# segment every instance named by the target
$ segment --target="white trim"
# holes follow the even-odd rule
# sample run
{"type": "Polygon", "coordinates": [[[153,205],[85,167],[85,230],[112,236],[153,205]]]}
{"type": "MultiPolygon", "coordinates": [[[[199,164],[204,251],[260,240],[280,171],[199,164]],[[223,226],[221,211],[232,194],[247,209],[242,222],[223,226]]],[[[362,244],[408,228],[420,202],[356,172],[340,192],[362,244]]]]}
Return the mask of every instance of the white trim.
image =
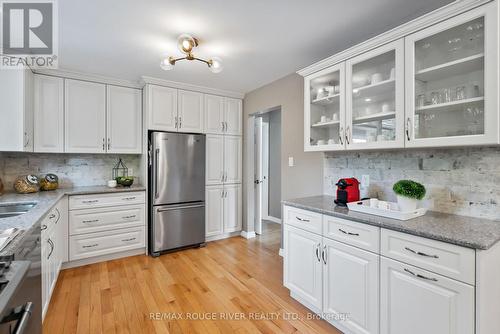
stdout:
{"type": "Polygon", "coordinates": [[[243,99],[244,93],[237,92],[201,86],[185,83],[177,82],[146,76],[142,76],[140,82],[142,88],[147,84],[150,84],[175,88],[192,91],[228,97],[240,99],[243,99]]]}
{"type": "Polygon", "coordinates": [[[142,89],[142,85],[138,82],[108,77],[96,74],[86,73],[63,69],[52,70],[40,69],[36,69],[32,72],[39,74],[51,76],[60,77],[71,79],[101,83],[112,85],[128,87],[133,88],[142,89]]]}
{"type": "Polygon", "coordinates": [[[381,46],[382,45],[404,37],[424,28],[440,22],[444,20],[491,1],[491,0],[458,0],[419,17],[381,34],[322,60],[300,70],[295,72],[302,76],[307,76],[318,71],[346,60],[362,53],[381,46]]]}
{"type": "Polygon", "coordinates": [[[146,248],[138,248],[140,249],[131,250],[110,254],[103,255],[89,258],[71,261],[63,263],[60,270],[67,269],[82,266],[90,264],[108,261],[131,256],[147,254],[146,248]]]}
{"type": "Polygon", "coordinates": [[[284,257],[284,250],[285,249],[281,248],[279,250],[279,256],[284,257]]]}
{"type": "Polygon", "coordinates": [[[246,239],[256,238],[254,237],[256,237],[256,233],[253,231],[248,232],[246,231],[241,231],[241,236],[246,239]]]}
{"type": "Polygon", "coordinates": [[[234,231],[236,232],[224,233],[211,236],[207,236],[205,239],[206,242],[208,242],[225,239],[233,237],[240,236],[242,232],[238,231],[234,231]]]}
{"type": "Polygon", "coordinates": [[[267,220],[277,224],[281,224],[281,219],[271,216],[267,215],[269,216],[265,216],[264,215],[263,220],[267,220]]]}

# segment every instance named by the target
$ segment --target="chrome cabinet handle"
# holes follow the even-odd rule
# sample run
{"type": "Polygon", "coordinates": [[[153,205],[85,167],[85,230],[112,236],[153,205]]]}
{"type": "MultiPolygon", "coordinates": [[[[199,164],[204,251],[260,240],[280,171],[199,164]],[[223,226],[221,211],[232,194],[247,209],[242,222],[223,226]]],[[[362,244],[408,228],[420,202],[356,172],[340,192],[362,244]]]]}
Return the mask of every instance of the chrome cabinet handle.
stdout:
{"type": "Polygon", "coordinates": [[[94,244],[90,245],[83,245],[82,248],[92,248],[98,246],[98,244],[94,244]]]}
{"type": "Polygon", "coordinates": [[[320,245],[322,244],[318,243],[315,250],[316,257],[319,263],[320,262],[321,262],[320,256],[319,253],[319,248],[322,246],[320,245]]]}
{"type": "Polygon", "coordinates": [[[349,125],[346,129],[346,131],[345,136],[347,145],[350,145],[349,134],[350,136],[350,127],[349,125]]]}
{"type": "Polygon", "coordinates": [[[296,215],[296,219],[303,222],[310,222],[310,220],[304,219],[297,216],[296,215]]]}
{"type": "Polygon", "coordinates": [[[406,126],[406,132],[407,140],[409,141],[411,140],[410,135],[411,120],[409,116],[407,119],[406,126]]]}
{"type": "Polygon", "coordinates": [[[225,172],[221,171],[221,182],[225,181],[224,180],[224,173],[225,172]]]}
{"type": "Polygon", "coordinates": [[[122,239],[122,242],[126,242],[136,240],[136,237],[132,238],[124,239],[122,239]]]}
{"type": "Polygon", "coordinates": [[[224,123],[225,122],[221,121],[221,132],[224,132],[224,123]]]}
{"type": "Polygon", "coordinates": [[[55,218],[57,216],[54,214],[50,214],[48,218],[51,219],[55,218]]]}
{"type": "Polygon", "coordinates": [[[45,230],[49,227],[48,226],[44,224],[42,225],[41,226],[41,231],[45,230]]]}
{"type": "Polygon", "coordinates": [[[404,268],[404,271],[412,275],[421,279],[437,282],[438,280],[439,279],[427,277],[419,274],[416,274],[410,270],[406,268],[404,268]]]}
{"type": "Polygon", "coordinates": [[[437,255],[430,255],[422,252],[416,251],[408,247],[405,247],[405,251],[406,250],[417,255],[423,256],[426,257],[435,258],[439,258],[439,256],[437,255]]]}
{"type": "Polygon", "coordinates": [[[133,197],[127,197],[121,199],[123,200],[132,200],[136,199],[136,196],[131,196],[133,197]]]}
{"type": "Polygon", "coordinates": [[[228,176],[227,170],[224,174],[225,175],[224,180],[224,182],[227,182],[228,176]]]}
{"type": "Polygon", "coordinates": [[[228,127],[228,123],[227,122],[223,122],[225,123],[225,131],[227,134],[228,127]]]}
{"type": "Polygon", "coordinates": [[[100,200],[86,200],[82,201],[82,203],[87,204],[96,203],[100,200]]]}
{"type": "Polygon", "coordinates": [[[174,119],[175,119],[175,128],[178,128],[178,118],[176,115],[174,119]]]}
{"type": "Polygon", "coordinates": [[[95,219],[91,220],[83,220],[82,223],[92,223],[99,222],[99,219],[95,219]]]}
{"type": "Polygon", "coordinates": [[[57,218],[55,222],[56,225],[59,221],[61,216],[59,209],[58,211],[58,208],[55,208],[55,209],[57,213],[57,218]]]}
{"type": "Polygon", "coordinates": [[[55,246],[54,248],[54,244],[50,238],[47,241],[51,247],[51,249],[47,257],[47,260],[50,259],[50,258],[53,253],[55,246]]]}
{"type": "Polygon", "coordinates": [[[102,138],[102,150],[105,151],[105,138],[102,138]]]}
{"type": "Polygon", "coordinates": [[[182,128],[182,117],[179,117],[179,129],[182,128]]]}
{"type": "Polygon", "coordinates": [[[338,230],[344,234],[354,236],[359,236],[359,233],[356,233],[348,232],[340,228],[338,230]]]}
{"type": "Polygon", "coordinates": [[[111,146],[110,138],[108,138],[107,149],[110,150],[111,146]]]}
{"type": "Polygon", "coordinates": [[[324,245],[323,248],[322,254],[321,256],[323,260],[323,262],[326,266],[327,262],[327,254],[326,245],[324,245]]]}
{"type": "Polygon", "coordinates": [[[125,216],[121,218],[123,219],[129,219],[134,218],[137,216],[135,215],[128,215],[130,216],[125,216]]]}
{"type": "Polygon", "coordinates": [[[344,145],[343,138],[342,139],[343,135],[343,131],[344,133],[343,127],[340,127],[339,132],[339,140],[341,145],[344,145]]]}
{"type": "Polygon", "coordinates": [[[159,154],[160,150],[157,148],[155,151],[155,166],[154,185],[155,196],[156,200],[159,196],[158,189],[158,178],[159,160],[159,154]]]}
{"type": "Polygon", "coordinates": [[[29,137],[27,132],[24,132],[24,135],[26,140],[24,146],[25,147],[27,147],[28,146],[30,141],[30,137],[29,137]]]}

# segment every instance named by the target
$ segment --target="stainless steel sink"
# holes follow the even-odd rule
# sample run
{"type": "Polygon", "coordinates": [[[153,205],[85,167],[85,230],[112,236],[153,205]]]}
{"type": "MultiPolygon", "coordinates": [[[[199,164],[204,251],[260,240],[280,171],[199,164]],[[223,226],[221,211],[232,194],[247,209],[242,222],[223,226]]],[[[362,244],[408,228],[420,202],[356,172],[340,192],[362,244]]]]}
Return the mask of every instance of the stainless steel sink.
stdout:
{"type": "Polygon", "coordinates": [[[19,202],[21,203],[4,204],[0,204],[0,218],[4,218],[16,216],[26,213],[33,208],[37,204],[34,202],[19,202]]]}

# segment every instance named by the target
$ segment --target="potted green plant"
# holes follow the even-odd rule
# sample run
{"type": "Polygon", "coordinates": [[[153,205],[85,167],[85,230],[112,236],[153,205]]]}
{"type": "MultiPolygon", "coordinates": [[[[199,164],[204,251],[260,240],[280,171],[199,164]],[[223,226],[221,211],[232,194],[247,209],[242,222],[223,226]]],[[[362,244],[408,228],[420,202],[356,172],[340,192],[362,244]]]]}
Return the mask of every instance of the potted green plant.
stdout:
{"type": "Polygon", "coordinates": [[[420,200],[424,197],[426,193],[426,189],[423,185],[417,182],[410,180],[400,180],[393,185],[393,190],[397,196],[397,201],[400,211],[411,211],[416,209],[420,200]]]}

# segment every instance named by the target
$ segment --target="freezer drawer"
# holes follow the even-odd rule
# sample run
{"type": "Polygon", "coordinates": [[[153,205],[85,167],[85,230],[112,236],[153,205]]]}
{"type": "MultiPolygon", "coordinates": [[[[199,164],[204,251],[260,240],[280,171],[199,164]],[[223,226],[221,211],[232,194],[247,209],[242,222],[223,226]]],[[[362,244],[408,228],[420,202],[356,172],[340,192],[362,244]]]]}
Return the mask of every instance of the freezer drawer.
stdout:
{"type": "Polygon", "coordinates": [[[153,207],[153,229],[151,234],[152,242],[152,252],[155,256],[160,252],[177,248],[200,244],[205,242],[205,202],[182,204],[175,205],[157,206],[153,207]]]}

